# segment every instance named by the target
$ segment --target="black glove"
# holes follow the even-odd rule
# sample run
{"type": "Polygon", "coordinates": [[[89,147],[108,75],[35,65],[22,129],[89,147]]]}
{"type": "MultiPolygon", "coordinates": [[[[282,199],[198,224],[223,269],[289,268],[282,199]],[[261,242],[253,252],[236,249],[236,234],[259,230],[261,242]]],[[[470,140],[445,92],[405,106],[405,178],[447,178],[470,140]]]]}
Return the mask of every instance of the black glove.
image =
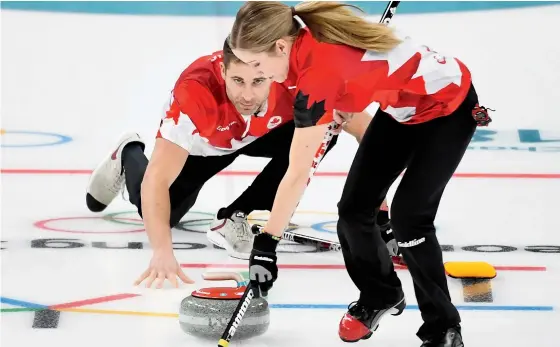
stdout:
{"type": "Polygon", "coordinates": [[[400,251],[396,240],[392,231],[389,215],[388,211],[380,210],[377,215],[376,222],[379,227],[380,232],[383,240],[386,244],[386,246],[389,252],[390,256],[395,257],[400,256],[400,251]]]}
{"type": "Polygon", "coordinates": [[[390,228],[385,230],[381,230],[380,229],[382,238],[386,244],[386,246],[389,252],[390,256],[400,256],[400,251],[397,242],[394,237],[392,230],[390,228]]]}
{"type": "Polygon", "coordinates": [[[380,226],[380,230],[381,236],[384,242],[385,242],[393,263],[401,265],[406,265],[402,256],[402,254],[397,242],[392,231],[391,226],[387,223],[386,227],[380,226]]]}
{"type": "Polygon", "coordinates": [[[252,232],[258,235],[254,237],[253,248],[249,262],[250,281],[252,285],[259,288],[262,296],[267,296],[268,292],[272,287],[274,282],[277,278],[278,270],[276,262],[277,262],[276,249],[281,238],[263,232],[263,227],[259,225],[252,225],[252,232]]]}

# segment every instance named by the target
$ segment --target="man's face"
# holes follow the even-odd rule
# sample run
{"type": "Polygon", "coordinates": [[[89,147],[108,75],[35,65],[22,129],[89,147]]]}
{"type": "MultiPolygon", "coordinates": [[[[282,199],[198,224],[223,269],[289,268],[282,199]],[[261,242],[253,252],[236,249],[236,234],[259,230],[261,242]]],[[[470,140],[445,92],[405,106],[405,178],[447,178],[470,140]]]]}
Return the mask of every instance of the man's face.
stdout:
{"type": "Polygon", "coordinates": [[[222,76],[225,81],[227,95],[230,100],[238,111],[243,115],[248,115],[253,114],[259,110],[268,97],[272,80],[266,77],[260,72],[248,65],[241,62],[231,62],[227,68],[222,63],[222,76]]]}

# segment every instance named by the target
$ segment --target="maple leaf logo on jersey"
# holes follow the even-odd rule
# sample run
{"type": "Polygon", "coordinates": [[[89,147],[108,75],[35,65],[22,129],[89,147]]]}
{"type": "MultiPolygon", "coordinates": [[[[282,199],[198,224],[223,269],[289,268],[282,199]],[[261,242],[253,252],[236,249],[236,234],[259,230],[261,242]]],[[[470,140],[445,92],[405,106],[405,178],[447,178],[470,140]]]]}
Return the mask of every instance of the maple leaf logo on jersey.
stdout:
{"type": "Polygon", "coordinates": [[[267,124],[267,128],[270,129],[272,129],[279,125],[282,121],[282,118],[279,116],[274,116],[270,118],[267,124]]]}
{"type": "Polygon", "coordinates": [[[309,95],[303,94],[301,89],[296,96],[294,104],[294,120],[298,126],[303,127],[313,126],[317,124],[323,115],[326,113],[325,108],[325,100],[315,101],[310,105],[309,99],[309,95]]]}
{"type": "Polygon", "coordinates": [[[171,119],[174,121],[175,125],[178,125],[180,116],[181,116],[181,111],[177,102],[174,100],[169,107],[169,108],[165,113],[165,117],[162,119],[171,119]]]}

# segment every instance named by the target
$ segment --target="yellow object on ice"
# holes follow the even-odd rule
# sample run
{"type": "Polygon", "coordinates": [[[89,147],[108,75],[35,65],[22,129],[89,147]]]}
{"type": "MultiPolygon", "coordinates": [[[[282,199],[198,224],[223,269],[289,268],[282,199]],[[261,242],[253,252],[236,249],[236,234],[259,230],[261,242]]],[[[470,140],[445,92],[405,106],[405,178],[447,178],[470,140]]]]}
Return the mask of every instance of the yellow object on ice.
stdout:
{"type": "Polygon", "coordinates": [[[490,279],[495,278],[497,274],[495,268],[491,264],[484,262],[446,262],[444,265],[447,273],[450,277],[455,278],[467,278],[490,279]]]}

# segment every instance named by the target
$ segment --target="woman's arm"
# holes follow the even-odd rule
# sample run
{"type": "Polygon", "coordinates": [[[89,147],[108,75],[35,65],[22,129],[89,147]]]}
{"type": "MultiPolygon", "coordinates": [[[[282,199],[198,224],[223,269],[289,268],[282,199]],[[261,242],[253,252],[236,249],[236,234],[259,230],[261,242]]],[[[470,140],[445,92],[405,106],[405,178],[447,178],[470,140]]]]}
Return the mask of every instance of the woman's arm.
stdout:
{"type": "Polygon", "coordinates": [[[309,178],[309,174],[312,167],[316,152],[318,151],[328,130],[328,124],[324,124],[301,128],[296,128],[293,137],[290,151],[289,166],[278,188],[269,219],[264,229],[264,231],[275,236],[281,237],[301,199],[307,185],[309,178]]]}
{"type": "MultiPolygon", "coordinates": [[[[325,73],[325,69],[321,67],[317,68],[308,66],[298,72],[297,87],[295,92],[294,107],[294,115],[295,129],[290,151],[289,166],[277,190],[275,198],[269,219],[263,230],[268,233],[280,237],[287,226],[306,188],[315,155],[319,149],[333,119],[334,104],[338,97],[343,91],[343,81],[334,75],[325,73]]],[[[306,59],[305,62],[312,62],[314,59],[306,59]]]]}

